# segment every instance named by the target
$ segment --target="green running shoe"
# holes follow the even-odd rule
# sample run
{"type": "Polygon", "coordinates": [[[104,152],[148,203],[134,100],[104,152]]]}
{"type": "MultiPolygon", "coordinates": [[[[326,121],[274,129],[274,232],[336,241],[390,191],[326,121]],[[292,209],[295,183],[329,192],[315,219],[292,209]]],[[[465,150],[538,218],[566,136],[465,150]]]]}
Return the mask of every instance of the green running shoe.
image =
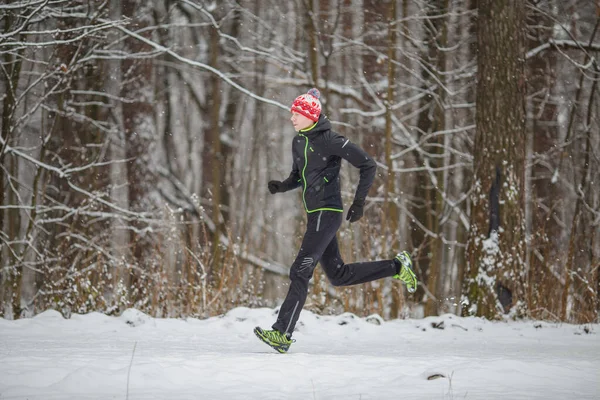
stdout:
{"type": "Polygon", "coordinates": [[[255,335],[262,341],[280,353],[286,353],[291,345],[294,341],[290,338],[276,330],[264,330],[257,326],[254,330],[255,335]]]}
{"type": "Polygon", "coordinates": [[[395,260],[400,264],[401,268],[399,273],[393,276],[394,279],[400,280],[406,284],[407,289],[409,293],[414,293],[417,288],[417,280],[415,275],[412,269],[412,261],[410,256],[408,252],[404,251],[395,256],[395,260]]]}

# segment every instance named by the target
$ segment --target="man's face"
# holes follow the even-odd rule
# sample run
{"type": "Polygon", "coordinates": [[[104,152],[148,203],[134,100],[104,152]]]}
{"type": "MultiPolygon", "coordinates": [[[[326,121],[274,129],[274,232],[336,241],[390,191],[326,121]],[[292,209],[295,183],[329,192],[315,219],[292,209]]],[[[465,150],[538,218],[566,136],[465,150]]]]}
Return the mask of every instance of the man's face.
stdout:
{"type": "Polygon", "coordinates": [[[299,132],[299,131],[307,128],[313,125],[315,122],[301,114],[294,111],[292,111],[291,116],[291,121],[294,127],[295,131],[299,132]]]}

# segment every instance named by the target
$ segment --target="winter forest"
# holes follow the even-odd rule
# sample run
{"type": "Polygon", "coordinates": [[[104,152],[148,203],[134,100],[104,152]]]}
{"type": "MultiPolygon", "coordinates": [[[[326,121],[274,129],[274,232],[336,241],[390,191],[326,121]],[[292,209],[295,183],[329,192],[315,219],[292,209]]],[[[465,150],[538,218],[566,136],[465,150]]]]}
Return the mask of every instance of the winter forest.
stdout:
{"type": "MultiPolygon", "coordinates": [[[[510,317],[579,323],[598,322],[600,279],[600,65],[600,2],[592,0],[73,0],[9,0],[0,4],[0,227],[0,315],[6,319],[26,318],[52,308],[66,317],[96,311],[115,316],[132,307],[154,317],[210,317],[237,307],[276,307],[287,293],[289,267],[300,245],[306,220],[300,191],[270,195],[266,182],[288,177],[292,163],[290,109],[293,99],[313,87],[319,88],[324,111],[336,131],[363,147],[377,162],[377,176],[367,199],[364,218],[352,225],[344,221],[337,237],[345,262],[385,259],[404,249],[412,255],[420,289],[412,295],[391,278],[351,287],[333,287],[317,266],[305,308],[323,315],[346,311],[365,316],[376,313],[386,319],[429,316],[451,313],[496,319],[510,317]]],[[[359,171],[344,162],[341,173],[345,210],[351,204],[359,171]]]]}

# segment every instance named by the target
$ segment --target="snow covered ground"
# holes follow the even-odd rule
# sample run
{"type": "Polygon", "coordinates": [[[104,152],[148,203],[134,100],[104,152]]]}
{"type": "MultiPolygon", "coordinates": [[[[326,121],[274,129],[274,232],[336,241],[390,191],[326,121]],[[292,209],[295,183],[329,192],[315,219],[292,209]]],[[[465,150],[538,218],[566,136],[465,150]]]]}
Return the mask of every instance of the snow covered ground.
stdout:
{"type": "Polygon", "coordinates": [[[74,315],[67,321],[56,311],[47,311],[33,318],[14,321],[0,320],[0,399],[343,399],[600,399],[600,324],[581,326],[530,321],[520,322],[490,322],[475,318],[461,318],[450,315],[420,320],[381,321],[378,317],[358,318],[350,314],[323,318],[304,310],[294,337],[297,341],[287,354],[278,354],[257,339],[251,331],[256,326],[269,327],[274,320],[275,310],[236,308],[224,316],[207,319],[153,319],[135,310],[128,310],[120,317],[110,317],[100,314],[74,315]],[[428,380],[435,373],[445,377],[428,380]]]}

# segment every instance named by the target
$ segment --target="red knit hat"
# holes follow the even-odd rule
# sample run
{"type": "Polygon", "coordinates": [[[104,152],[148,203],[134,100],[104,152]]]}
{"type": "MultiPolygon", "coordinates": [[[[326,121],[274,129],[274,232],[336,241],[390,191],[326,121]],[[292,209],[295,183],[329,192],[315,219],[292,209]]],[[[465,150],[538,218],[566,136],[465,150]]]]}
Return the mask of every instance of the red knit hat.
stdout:
{"type": "Polygon", "coordinates": [[[290,111],[297,112],[314,121],[318,121],[321,112],[320,93],[318,89],[312,88],[305,94],[298,96],[294,101],[291,107],[290,111]]]}

